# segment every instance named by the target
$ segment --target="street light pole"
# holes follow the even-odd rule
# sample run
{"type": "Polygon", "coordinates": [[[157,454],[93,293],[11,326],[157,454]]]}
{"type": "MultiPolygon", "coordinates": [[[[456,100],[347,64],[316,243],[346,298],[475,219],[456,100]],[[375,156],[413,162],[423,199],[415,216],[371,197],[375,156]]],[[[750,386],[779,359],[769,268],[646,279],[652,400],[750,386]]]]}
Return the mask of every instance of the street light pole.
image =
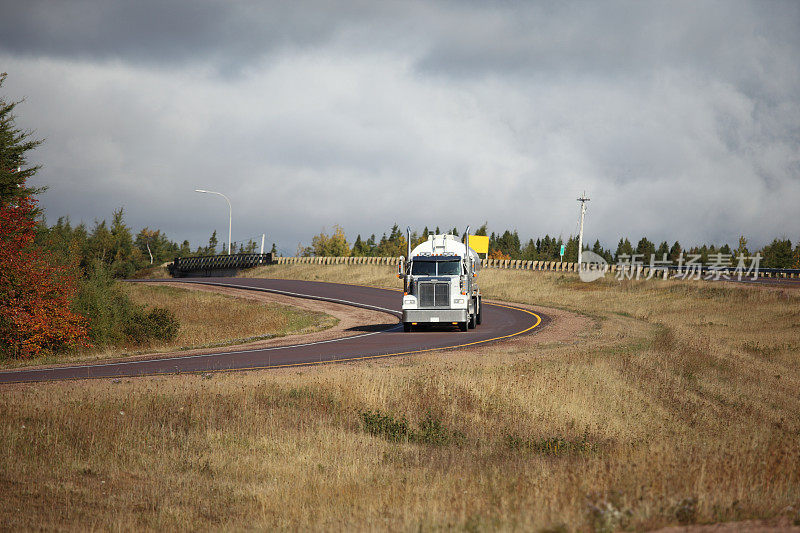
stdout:
{"type": "Polygon", "coordinates": [[[584,223],[584,218],[586,210],[586,202],[590,201],[590,199],[586,197],[585,191],[581,198],[576,199],[581,203],[580,225],[578,247],[578,266],[579,270],[582,258],[583,229],[584,223]]]}
{"type": "Polygon", "coordinates": [[[194,192],[202,193],[215,194],[223,197],[227,201],[229,208],[229,226],[228,249],[228,255],[231,255],[231,246],[232,224],[232,208],[231,203],[227,196],[219,192],[198,189],[194,192]]]}

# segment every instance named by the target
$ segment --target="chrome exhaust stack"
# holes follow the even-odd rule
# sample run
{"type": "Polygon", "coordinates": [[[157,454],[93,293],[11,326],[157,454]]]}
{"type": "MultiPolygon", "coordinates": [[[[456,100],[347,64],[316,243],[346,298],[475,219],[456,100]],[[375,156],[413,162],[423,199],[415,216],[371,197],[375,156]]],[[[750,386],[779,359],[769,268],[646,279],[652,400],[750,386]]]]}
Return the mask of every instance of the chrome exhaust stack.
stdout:
{"type": "Polygon", "coordinates": [[[472,289],[471,285],[472,283],[472,259],[470,251],[469,242],[469,233],[471,228],[468,224],[465,231],[465,244],[467,260],[467,273],[466,278],[465,289],[468,295],[471,295],[472,289]]]}
{"type": "Polygon", "coordinates": [[[411,243],[410,239],[411,233],[410,226],[407,226],[407,249],[406,262],[410,261],[411,247],[411,243]]]}
{"type": "Polygon", "coordinates": [[[411,245],[411,230],[409,225],[406,229],[407,233],[407,251],[404,268],[403,276],[404,282],[404,293],[410,293],[412,289],[411,284],[411,279],[409,265],[410,265],[411,245]]]}

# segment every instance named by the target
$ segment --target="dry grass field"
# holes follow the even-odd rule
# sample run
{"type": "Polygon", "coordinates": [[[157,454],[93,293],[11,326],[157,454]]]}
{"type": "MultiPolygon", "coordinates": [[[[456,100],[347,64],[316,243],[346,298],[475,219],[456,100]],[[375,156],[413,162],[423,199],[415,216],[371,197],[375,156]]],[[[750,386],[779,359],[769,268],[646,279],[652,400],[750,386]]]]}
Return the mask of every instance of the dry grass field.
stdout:
{"type": "MultiPolygon", "coordinates": [[[[247,529],[608,531],[756,519],[787,526],[800,521],[800,291],[706,283],[601,281],[587,285],[568,275],[535,272],[487,270],[480,275],[484,293],[493,298],[571,310],[591,316],[594,325],[567,342],[540,342],[534,334],[487,346],[362,363],[205,376],[163,376],[125,380],[40,384],[0,388],[0,498],[0,527],[7,529],[247,529]]],[[[398,286],[392,267],[295,265],[263,268],[254,275],[398,286]]]]}
{"type": "Polygon", "coordinates": [[[47,355],[26,359],[0,359],[0,368],[10,368],[34,365],[96,360],[141,354],[223,346],[263,339],[318,331],[335,325],[337,319],[325,314],[274,303],[262,303],[224,295],[165,286],[138,284],[122,284],[123,289],[134,303],[150,308],[155,306],[166,308],[174,313],[180,324],[177,337],[173,340],[126,346],[112,346],[88,349],[68,354],[47,355]]]}

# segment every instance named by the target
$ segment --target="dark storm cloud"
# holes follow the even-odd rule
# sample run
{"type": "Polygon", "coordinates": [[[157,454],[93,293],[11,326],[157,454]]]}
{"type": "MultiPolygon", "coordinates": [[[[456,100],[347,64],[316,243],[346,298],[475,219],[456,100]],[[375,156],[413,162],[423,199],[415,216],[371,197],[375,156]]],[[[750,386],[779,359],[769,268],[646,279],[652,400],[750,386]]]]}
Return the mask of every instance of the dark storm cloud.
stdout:
{"type": "Polygon", "coordinates": [[[766,70],[787,51],[795,51],[800,43],[800,4],[791,2],[628,2],[514,3],[491,7],[483,4],[462,10],[457,17],[447,17],[443,11],[430,24],[434,34],[431,49],[421,61],[421,67],[436,72],[459,74],[522,72],[549,76],[559,73],[571,76],[592,75],[618,76],[665,67],[700,69],[711,75],[753,80],[751,68],[754,60],[764,61],[766,70]]]}
{"type": "MultiPolygon", "coordinates": [[[[16,54],[107,60],[112,59],[159,65],[167,65],[186,62],[208,62],[220,65],[243,66],[281,47],[302,47],[327,41],[337,30],[337,19],[331,18],[332,6],[307,6],[294,2],[249,3],[202,0],[195,1],[159,0],[130,1],[122,0],[72,0],[55,2],[34,0],[21,2],[7,2],[0,18],[0,51],[16,54]]],[[[346,20],[347,10],[342,9],[341,14],[346,20]]]]}
{"type": "Polygon", "coordinates": [[[795,52],[800,45],[800,2],[604,2],[542,3],[520,2],[246,2],[151,0],[132,2],[120,0],[72,0],[53,2],[35,0],[6,3],[0,22],[0,51],[38,56],[118,59],[158,64],[201,62],[245,65],[278,49],[324,46],[336,38],[350,35],[352,47],[363,50],[417,47],[417,66],[421,71],[447,75],[524,74],[536,76],[623,75],[665,67],[696,68],[710,75],[760,85],[752,70],[760,64],[765,72],[779,68],[786,52],[795,52]]]}

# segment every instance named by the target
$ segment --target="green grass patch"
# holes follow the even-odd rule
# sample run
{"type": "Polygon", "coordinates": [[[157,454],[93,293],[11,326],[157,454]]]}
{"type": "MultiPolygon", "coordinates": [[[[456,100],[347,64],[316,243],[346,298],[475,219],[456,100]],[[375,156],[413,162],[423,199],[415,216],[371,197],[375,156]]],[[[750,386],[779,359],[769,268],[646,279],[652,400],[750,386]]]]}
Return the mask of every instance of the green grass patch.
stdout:
{"type": "Polygon", "coordinates": [[[435,416],[428,412],[425,417],[418,425],[417,429],[412,429],[406,417],[398,417],[375,410],[362,412],[360,414],[363,429],[367,432],[393,442],[411,442],[436,446],[461,445],[464,441],[466,436],[462,432],[449,429],[435,416]]]}

